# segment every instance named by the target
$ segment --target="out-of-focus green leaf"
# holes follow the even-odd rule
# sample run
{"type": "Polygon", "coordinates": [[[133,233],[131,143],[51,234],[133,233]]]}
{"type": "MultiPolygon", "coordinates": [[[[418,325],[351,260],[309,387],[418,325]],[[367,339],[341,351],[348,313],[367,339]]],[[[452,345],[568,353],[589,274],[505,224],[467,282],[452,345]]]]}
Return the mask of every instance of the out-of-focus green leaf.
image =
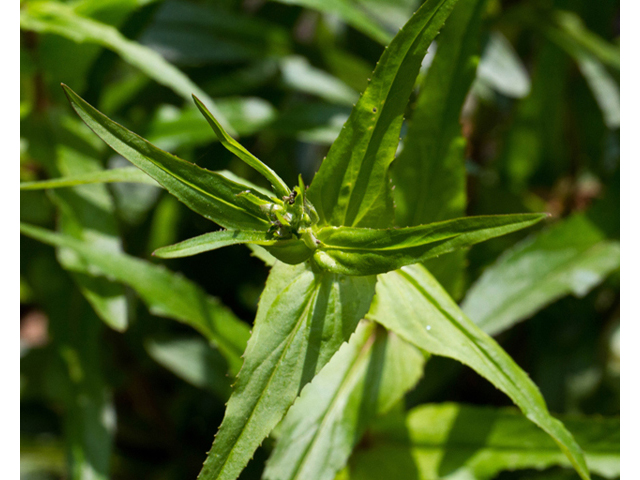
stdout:
{"type": "Polygon", "coordinates": [[[503,254],[496,263],[487,269],[469,291],[461,307],[469,317],[486,332],[492,335],[502,332],[517,322],[530,316],[549,303],[570,293],[583,296],[620,265],[620,248],[618,242],[606,240],[602,232],[583,214],[577,214],[532,237],[525,240],[503,254]]]}
{"type": "MultiPolygon", "coordinates": [[[[494,478],[499,472],[523,469],[542,469],[554,466],[572,467],[570,463],[546,434],[517,412],[509,408],[494,408],[449,403],[425,405],[412,409],[403,421],[382,422],[370,432],[366,449],[359,450],[351,460],[350,480],[401,478],[405,480],[430,480],[456,478],[487,480],[494,478]]],[[[595,417],[566,417],[562,419],[584,450],[586,462],[591,472],[607,478],[617,478],[620,474],[619,419],[595,417]]]]}
{"type": "Polygon", "coordinates": [[[200,66],[208,64],[235,63],[286,55],[290,49],[290,38],[287,31],[280,26],[263,20],[260,15],[241,15],[215,1],[205,4],[170,0],[163,2],[154,16],[153,23],[145,30],[140,39],[141,43],[150,47],[162,54],[165,59],[177,65],[192,66],[200,66]]]}
{"type": "MultiPolygon", "coordinates": [[[[464,216],[466,199],[464,155],[465,141],[461,134],[460,115],[464,102],[475,76],[480,46],[480,33],[481,15],[486,4],[485,0],[462,0],[457,8],[453,11],[439,40],[437,52],[420,87],[420,94],[411,119],[403,149],[391,169],[391,176],[395,186],[394,197],[396,205],[396,224],[400,226],[412,226],[464,216]]],[[[458,297],[462,295],[464,252],[460,251],[427,261],[426,266],[451,293],[458,297]]]]}
{"type": "Polygon", "coordinates": [[[603,65],[594,57],[587,55],[577,55],[576,60],[580,70],[588,84],[603,115],[605,123],[609,129],[614,129],[620,127],[620,89],[618,85],[603,65]]]}
{"type": "Polygon", "coordinates": [[[457,0],[429,0],[418,10],[396,36],[382,55],[374,72],[370,83],[355,107],[312,182],[308,194],[310,200],[317,210],[322,224],[368,227],[387,227],[393,218],[393,206],[388,169],[395,156],[405,108],[427,49],[452,10],[457,0]]]}
{"type": "Polygon", "coordinates": [[[303,92],[317,96],[331,103],[344,104],[350,106],[358,100],[358,93],[338,79],[323,71],[310,65],[308,61],[303,57],[297,56],[284,57],[279,63],[283,82],[288,87],[303,92]]]}
{"type": "Polygon", "coordinates": [[[21,233],[46,244],[72,249],[101,274],[127,285],[134,289],[148,306],[153,314],[170,318],[186,323],[200,332],[214,345],[218,348],[228,362],[230,371],[235,374],[240,368],[242,361],[240,357],[249,336],[248,327],[236,317],[216,299],[207,295],[200,287],[181,276],[170,271],[165,268],[122,253],[109,252],[67,236],[29,225],[21,224],[21,233]]]}
{"type": "Polygon", "coordinates": [[[226,129],[234,133],[225,118],[215,107],[214,103],[207,94],[203,91],[183,73],[165,60],[157,53],[149,48],[127,39],[118,30],[111,26],[78,14],[70,6],[56,2],[47,1],[43,2],[28,2],[20,11],[20,25],[22,29],[59,35],[78,43],[98,44],[115,52],[124,60],[138,68],[160,84],[168,87],[190,102],[192,94],[196,94],[206,102],[226,129]]]}
{"type": "Polygon", "coordinates": [[[549,434],[567,456],[581,477],[586,480],[590,478],[584,457],[578,444],[562,423],[549,414],[543,397],[528,376],[498,344],[467,317],[426,269],[419,264],[378,276],[375,298],[367,317],[378,322],[417,347],[434,355],[449,357],[469,366],[492,383],[497,388],[507,394],[529,419],[549,434]]]}
{"type": "MultiPolygon", "coordinates": [[[[148,127],[145,136],[149,141],[160,148],[170,151],[180,148],[202,145],[217,140],[217,138],[196,108],[189,108],[180,109],[172,105],[163,105],[156,112],[148,127]]],[[[273,106],[265,100],[255,97],[227,97],[217,101],[218,108],[225,116],[236,132],[241,136],[252,135],[267,125],[276,118],[276,112],[273,106]]]]}
{"type": "Polygon", "coordinates": [[[162,339],[158,338],[148,339],[145,343],[145,347],[150,356],[160,364],[187,382],[197,387],[209,390],[218,395],[221,400],[226,401],[231,393],[230,380],[227,375],[227,364],[223,357],[202,338],[195,337],[193,338],[180,338],[162,339]]]}
{"type": "Polygon", "coordinates": [[[153,254],[161,258],[176,258],[190,256],[228,246],[232,245],[250,243],[260,245],[271,245],[287,241],[280,241],[267,232],[249,231],[244,231],[220,230],[222,231],[211,232],[168,246],[157,249],[153,254]]]}
{"type": "Polygon", "coordinates": [[[282,134],[294,137],[304,142],[330,146],[335,141],[349,116],[350,109],[341,106],[318,103],[308,103],[299,105],[283,110],[275,121],[270,125],[270,129],[282,134]]]}
{"type": "Polygon", "coordinates": [[[153,178],[192,210],[224,227],[251,230],[265,230],[269,228],[269,222],[258,206],[238,195],[248,190],[256,197],[268,199],[261,194],[247,186],[230,181],[218,173],[212,172],[180,159],[154,146],[142,138],[111,120],[93,108],[65,85],[65,91],[73,107],[85,123],[110,146],[128,160],[153,178]]]}
{"type": "Polygon", "coordinates": [[[243,146],[229,135],[201,101],[195,96],[193,96],[196,105],[215,133],[218,139],[226,149],[266,178],[273,187],[277,195],[281,197],[290,195],[291,191],[284,181],[269,167],[243,147],[243,146]]]}
{"type": "Polygon", "coordinates": [[[382,44],[387,44],[393,36],[378,24],[366,10],[365,5],[347,0],[274,0],[280,3],[291,5],[296,5],[319,11],[327,14],[336,15],[348,24],[382,44]]]}
{"type": "Polygon", "coordinates": [[[318,248],[314,253],[314,259],[320,265],[330,271],[348,275],[363,275],[383,273],[458,249],[467,247],[474,244],[530,226],[545,218],[547,214],[521,214],[519,215],[505,215],[468,217],[412,227],[392,229],[373,229],[346,227],[325,227],[316,232],[316,236],[319,241],[318,248]]]}
{"type": "Polygon", "coordinates": [[[269,458],[263,478],[270,480],[301,479],[332,480],[337,472],[346,465],[349,456],[373,417],[387,412],[422,376],[425,355],[394,334],[373,323],[362,322],[347,344],[343,345],[327,365],[302,392],[283,421],[276,449],[269,458]]]}
{"type": "Polygon", "coordinates": [[[70,187],[87,184],[104,183],[121,182],[144,183],[152,185],[159,185],[153,179],[139,169],[127,167],[129,168],[123,168],[104,170],[93,172],[39,181],[23,182],[20,185],[20,190],[31,190],[46,189],[70,187]]]}
{"type": "Polygon", "coordinates": [[[530,81],[528,73],[514,49],[506,38],[500,32],[492,32],[490,36],[478,66],[478,81],[490,87],[496,91],[506,96],[514,98],[522,98],[527,96],[530,91],[530,81]]]}
{"type": "MultiPolygon", "coordinates": [[[[50,176],[65,175],[93,175],[100,171],[101,165],[98,159],[103,147],[93,135],[88,135],[81,122],[71,116],[63,117],[54,111],[47,115],[43,115],[29,123],[22,131],[29,139],[29,153],[40,161],[50,176]]],[[[106,187],[99,185],[79,186],[73,190],[64,190],[53,193],[49,196],[58,208],[58,228],[64,233],[87,243],[94,244],[105,251],[120,252],[122,248],[115,216],[114,202],[106,187]]],[[[112,328],[119,331],[126,330],[128,321],[127,303],[123,287],[104,278],[99,278],[91,274],[90,269],[75,253],[66,249],[58,249],[58,258],[63,267],[68,270],[84,295],[101,319],[112,328]]]]}
{"type": "Polygon", "coordinates": [[[351,335],[369,307],[374,291],[375,277],[344,277],[328,273],[316,273],[305,263],[293,266],[277,263],[272,269],[260,301],[253,332],[244,355],[245,360],[234,387],[222,424],[198,478],[202,480],[222,479],[233,480],[238,476],[262,441],[280,421],[302,389],[323,367],[351,335]]]}

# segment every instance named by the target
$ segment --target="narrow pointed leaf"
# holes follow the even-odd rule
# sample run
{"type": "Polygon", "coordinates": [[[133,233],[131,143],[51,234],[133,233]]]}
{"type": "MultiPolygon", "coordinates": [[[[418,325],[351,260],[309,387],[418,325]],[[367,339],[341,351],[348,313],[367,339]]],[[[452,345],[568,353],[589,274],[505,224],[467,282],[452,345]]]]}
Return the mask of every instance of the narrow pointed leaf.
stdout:
{"type": "Polygon", "coordinates": [[[208,233],[186,240],[176,244],[157,249],[153,254],[161,258],[176,258],[190,256],[228,246],[232,245],[248,243],[260,245],[275,245],[280,240],[274,239],[272,235],[266,232],[230,230],[222,230],[208,233]]]}
{"type": "Polygon", "coordinates": [[[224,147],[243,161],[253,168],[267,179],[274,188],[277,195],[281,197],[288,196],[291,192],[289,188],[286,184],[275,172],[247,150],[238,142],[228,134],[220,124],[201,101],[194,95],[193,98],[198,108],[209,124],[224,147]]]}
{"type": "Polygon", "coordinates": [[[488,334],[495,335],[507,329],[516,323],[532,315],[546,305],[570,293],[583,296],[620,265],[620,246],[618,242],[606,240],[603,233],[583,214],[578,214],[555,225],[551,228],[521,242],[501,256],[496,263],[487,268],[469,291],[462,305],[464,312],[488,334]]]}
{"type": "Polygon", "coordinates": [[[283,421],[277,445],[269,459],[263,476],[264,480],[288,480],[299,479],[332,480],[338,471],[345,466],[352,451],[375,416],[385,413],[402,398],[405,393],[417,383],[423,372],[424,354],[394,334],[373,323],[362,322],[348,343],[344,345],[325,367],[303,391],[283,421]]]}
{"type": "Polygon", "coordinates": [[[549,414],[543,397],[528,376],[498,344],[469,319],[465,315],[431,275],[420,265],[414,265],[378,277],[376,296],[367,317],[380,323],[417,347],[430,353],[455,359],[469,366],[492,383],[497,388],[507,394],[529,419],[550,435],[569,459],[580,476],[584,479],[590,478],[581,449],[562,423],[549,414]]]}
{"type": "Polygon", "coordinates": [[[382,55],[370,83],[353,110],[338,138],[334,143],[310,186],[308,193],[311,203],[316,207],[322,224],[368,227],[388,226],[393,218],[393,206],[388,169],[395,156],[405,108],[427,49],[455,5],[456,0],[428,0],[412,17],[396,36],[382,55]]]}
{"type": "MultiPolygon", "coordinates": [[[[68,5],[55,2],[42,1],[26,3],[20,12],[20,28],[38,32],[59,35],[77,43],[86,43],[100,45],[116,53],[125,61],[144,72],[148,77],[169,88],[189,102],[192,94],[196,94],[205,99],[212,109],[215,105],[208,95],[187,77],[183,72],[167,61],[157,52],[145,46],[124,37],[119,30],[111,26],[81,15],[68,5]]],[[[215,113],[227,130],[233,131],[221,113],[216,108],[215,113]]]]}
{"type": "Polygon", "coordinates": [[[425,225],[393,229],[372,229],[345,227],[324,227],[315,234],[321,244],[314,254],[315,261],[324,268],[334,272],[350,275],[363,275],[383,273],[458,249],[530,226],[545,218],[547,214],[521,214],[517,215],[503,215],[468,217],[425,225]]]}
{"type": "Polygon", "coordinates": [[[158,183],[142,171],[136,168],[126,167],[99,171],[88,173],[73,175],[45,180],[28,182],[22,182],[20,185],[20,190],[31,190],[61,188],[72,187],[80,185],[91,184],[111,183],[118,182],[143,183],[153,185],[158,185],[158,183]]]}
{"type": "MultiPolygon", "coordinates": [[[[396,224],[400,226],[412,226],[441,221],[464,216],[466,204],[466,174],[464,160],[466,142],[462,134],[460,120],[461,110],[475,77],[480,51],[481,18],[486,4],[486,0],[460,0],[447,22],[442,33],[438,38],[438,49],[424,79],[419,88],[419,95],[408,128],[402,151],[392,165],[390,173],[395,187],[394,193],[396,224]]],[[[427,260],[425,265],[455,298],[460,297],[464,286],[464,264],[467,252],[460,250],[444,256],[427,260]]]]}
{"type": "Polygon", "coordinates": [[[201,480],[235,480],[262,441],[280,421],[302,389],[322,368],[351,335],[369,307],[375,288],[375,277],[343,277],[325,272],[316,273],[305,263],[293,266],[277,263],[272,269],[260,301],[253,332],[244,355],[244,364],[239,374],[221,426],[199,476],[201,480]]]}
{"type": "MultiPolygon", "coordinates": [[[[423,405],[415,408],[399,421],[383,423],[373,428],[368,439],[368,448],[358,451],[351,460],[350,480],[388,480],[390,471],[404,480],[435,480],[443,478],[466,478],[478,480],[488,480],[496,477],[500,472],[527,469],[539,470],[556,466],[571,468],[571,464],[548,436],[516,411],[510,408],[496,408],[447,403],[423,405]]],[[[607,478],[617,478],[620,474],[620,420],[616,418],[577,416],[568,416],[561,418],[584,450],[587,464],[591,472],[607,478]]]]}
{"type": "Polygon", "coordinates": [[[178,158],[154,146],[142,138],[106,117],[87,103],[68,87],[63,85],[64,90],[73,108],[87,125],[103,140],[117,152],[157,181],[172,194],[194,211],[226,228],[232,228],[254,230],[267,230],[270,224],[258,206],[241,198],[239,194],[247,190],[257,197],[268,199],[244,185],[233,182],[218,173],[212,172],[178,158]]]}
{"type": "Polygon", "coordinates": [[[153,314],[170,318],[186,323],[196,329],[218,348],[229,364],[230,371],[235,374],[241,366],[241,355],[249,336],[248,327],[236,317],[216,299],[207,295],[200,287],[181,276],[170,271],[165,268],[125,254],[106,251],[68,236],[59,234],[35,226],[20,224],[21,233],[42,242],[50,245],[72,249],[101,274],[131,287],[137,292],[153,314]]]}

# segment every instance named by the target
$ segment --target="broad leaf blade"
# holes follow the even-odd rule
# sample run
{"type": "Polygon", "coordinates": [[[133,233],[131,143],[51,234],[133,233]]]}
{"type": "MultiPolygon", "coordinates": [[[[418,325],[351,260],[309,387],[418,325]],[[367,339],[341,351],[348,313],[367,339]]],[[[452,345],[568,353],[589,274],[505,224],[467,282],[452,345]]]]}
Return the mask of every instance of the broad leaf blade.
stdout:
{"type": "MultiPolygon", "coordinates": [[[[419,406],[411,410],[403,421],[382,422],[370,432],[368,447],[357,452],[351,460],[350,480],[376,480],[387,479],[390,468],[403,480],[434,480],[442,478],[471,478],[479,480],[488,480],[497,476],[499,472],[526,469],[542,469],[554,466],[572,467],[570,463],[546,434],[513,409],[474,406],[446,403],[419,406]]],[[[620,421],[616,418],[569,416],[562,419],[583,448],[589,470],[606,478],[617,478],[620,474],[620,421]]]]}
{"type": "MultiPolygon", "coordinates": [[[[67,5],[46,1],[44,2],[29,2],[20,12],[20,27],[27,30],[31,30],[43,33],[53,33],[79,43],[91,43],[100,45],[115,52],[125,61],[138,68],[148,76],[162,85],[166,86],[189,102],[192,95],[196,94],[203,98],[213,110],[215,105],[208,95],[203,91],[182,72],[164,59],[161,55],[149,48],[125,38],[116,28],[87,17],[80,15],[67,5]]],[[[215,113],[227,130],[233,131],[221,113],[215,108],[215,113]]]]}
{"type": "Polygon", "coordinates": [[[374,291],[375,277],[342,277],[328,273],[316,273],[305,263],[294,266],[278,263],[272,269],[260,301],[253,332],[244,355],[245,360],[226,410],[225,416],[199,477],[203,480],[221,479],[232,480],[238,476],[262,441],[279,422],[305,385],[315,376],[353,332],[358,322],[368,310],[374,291]]]}
{"type": "Polygon", "coordinates": [[[580,296],[584,295],[620,265],[620,248],[618,242],[607,241],[601,231],[582,214],[578,214],[531,238],[525,240],[503,254],[495,264],[486,269],[469,291],[462,305],[462,309],[480,327],[490,335],[498,334],[520,321],[532,315],[549,303],[570,293],[580,296]]]}
{"type": "Polygon", "coordinates": [[[153,314],[170,318],[186,323],[200,332],[213,344],[218,347],[228,362],[230,371],[235,374],[241,366],[241,355],[249,336],[248,327],[236,317],[216,299],[207,295],[200,287],[181,276],[170,271],[165,268],[125,254],[105,251],[70,237],[52,232],[38,227],[21,224],[21,233],[49,245],[73,249],[85,261],[100,271],[100,273],[127,285],[134,289],[148,306],[153,314]]]}
{"type": "MultiPolygon", "coordinates": [[[[267,230],[270,224],[257,205],[242,200],[238,195],[244,191],[248,190],[247,186],[233,182],[219,174],[194,165],[159,149],[137,135],[109,119],[87,103],[67,86],[63,86],[71,105],[86,124],[101,138],[117,152],[153,178],[192,210],[224,227],[249,230],[267,230]]],[[[258,192],[252,191],[255,196],[262,197],[258,192]]]]}
{"type": "Polygon", "coordinates": [[[118,168],[87,173],[78,174],[38,181],[24,182],[20,183],[20,190],[31,190],[48,189],[72,187],[80,185],[121,182],[138,183],[143,183],[151,185],[159,185],[155,181],[142,171],[136,168],[127,168],[118,168]]]}
{"type": "Polygon", "coordinates": [[[414,265],[378,277],[376,296],[367,317],[380,323],[417,347],[430,353],[455,359],[469,366],[492,383],[497,388],[507,394],[529,419],[550,435],[570,460],[583,480],[590,478],[581,449],[562,423],[551,416],[539,391],[529,378],[497,343],[470,320],[463,313],[432,276],[421,265],[414,265]]]}
{"type": "Polygon", "coordinates": [[[228,230],[207,233],[176,244],[160,248],[153,252],[153,255],[163,258],[176,258],[190,256],[228,246],[232,245],[248,243],[260,245],[274,245],[279,242],[266,232],[250,231],[228,230]]]}
{"type": "Polygon", "coordinates": [[[370,229],[346,227],[324,227],[315,234],[320,242],[314,254],[315,261],[324,268],[334,272],[350,275],[363,275],[383,273],[458,249],[530,226],[545,218],[547,214],[521,214],[517,215],[503,215],[468,217],[425,225],[393,229],[370,229]]]}
{"type": "Polygon", "coordinates": [[[273,187],[279,196],[288,196],[291,192],[286,184],[275,172],[247,150],[238,142],[229,135],[202,102],[194,95],[193,98],[198,108],[214,131],[217,137],[224,147],[265,177],[273,187]]]}
{"type": "Polygon", "coordinates": [[[423,372],[424,354],[394,334],[373,323],[362,322],[348,343],[343,346],[327,365],[303,391],[283,421],[276,449],[269,458],[263,477],[268,480],[286,480],[301,479],[332,480],[340,469],[344,467],[352,451],[373,418],[387,411],[400,400],[405,393],[416,384],[423,372]]]}
{"type": "Polygon", "coordinates": [[[429,0],[420,8],[400,31],[382,55],[369,85],[358,102],[311,184],[308,194],[311,202],[317,209],[321,224],[373,227],[388,226],[393,218],[393,207],[388,169],[395,156],[405,108],[428,46],[435,37],[455,4],[457,0],[429,0]]]}

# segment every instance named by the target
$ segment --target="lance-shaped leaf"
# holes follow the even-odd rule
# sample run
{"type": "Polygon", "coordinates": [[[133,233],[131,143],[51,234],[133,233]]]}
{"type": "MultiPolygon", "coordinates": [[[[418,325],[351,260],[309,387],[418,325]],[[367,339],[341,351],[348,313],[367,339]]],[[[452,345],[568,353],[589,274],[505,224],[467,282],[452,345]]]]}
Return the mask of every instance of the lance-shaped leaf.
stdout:
{"type": "MultiPolygon", "coordinates": [[[[436,54],[420,87],[420,93],[408,127],[407,135],[401,152],[391,168],[390,174],[395,186],[396,222],[397,226],[413,226],[460,217],[465,214],[466,192],[464,153],[466,143],[461,131],[460,113],[470,88],[476,76],[480,50],[480,29],[482,13],[486,4],[486,0],[461,0],[450,16],[438,41],[436,54]]],[[[464,265],[466,252],[461,250],[445,256],[428,260],[426,266],[455,298],[460,297],[464,286],[464,265]]]]}
{"type": "Polygon", "coordinates": [[[363,275],[383,273],[461,248],[527,227],[545,218],[547,214],[520,214],[518,215],[504,215],[468,217],[425,225],[393,229],[371,229],[347,227],[325,227],[316,232],[316,236],[319,241],[319,247],[314,253],[314,260],[326,270],[349,275],[363,275]]]}
{"type": "Polygon", "coordinates": [[[156,181],[151,178],[142,171],[136,168],[126,167],[99,171],[62,177],[39,181],[23,182],[20,185],[20,190],[34,190],[73,187],[79,185],[109,183],[121,182],[138,183],[143,183],[153,185],[158,185],[156,181]]]}
{"type": "Polygon", "coordinates": [[[414,345],[432,354],[453,358],[469,366],[492,383],[497,388],[507,394],[529,419],[549,434],[567,456],[583,480],[590,478],[581,449],[562,423],[549,414],[543,397],[528,376],[498,344],[467,317],[426,269],[420,265],[413,265],[378,277],[376,296],[367,317],[380,323],[414,345]]]}
{"type": "Polygon", "coordinates": [[[127,285],[134,289],[148,306],[153,314],[170,318],[186,323],[196,329],[218,348],[228,362],[230,371],[235,374],[241,366],[241,355],[249,336],[248,327],[236,317],[216,299],[207,295],[199,286],[161,266],[121,253],[106,251],[68,236],[59,234],[31,225],[21,224],[20,229],[23,234],[47,244],[72,249],[101,274],[127,285]]]}
{"type": "Polygon", "coordinates": [[[428,0],[412,17],[399,32],[382,55],[374,72],[370,83],[353,110],[338,138],[334,143],[310,186],[308,194],[320,217],[321,224],[373,227],[388,226],[393,218],[393,206],[388,169],[395,156],[405,108],[427,49],[455,5],[456,0],[428,0]]]}
{"type": "Polygon", "coordinates": [[[245,185],[233,182],[218,173],[204,169],[176,157],[154,146],[139,136],[111,120],[88,104],[67,86],[62,85],[73,108],[87,125],[103,140],[117,152],[157,181],[172,194],[194,211],[226,228],[232,228],[252,230],[268,230],[269,223],[259,206],[239,194],[248,190],[256,197],[269,201],[266,197],[245,185]]]}
{"type": "Polygon", "coordinates": [[[222,230],[208,233],[180,242],[176,244],[160,248],[153,252],[153,255],[163,258],[176,258],[190,256],[228,246],[232,245],[249,243],[259,245],[274,245],[280,240],[272,238],[274,237],[267,232],[230,230],[222,230]]]}
{"type": "MultiPolygon", "coordinates": [[[[210,104],[211,108],[215,108],[213,101],[194,83],[181,71],[162,57],[159,53],[147,47],[126,38],[114,27],[84,16],[79,13],[83,8],[76,10],[70,6],[56,2],[44,1],[32,1],[24,4],[20,11],[20,29],[30,30],[42,33],[49,33],[61,36],[78,43],[97,44],[115,52],[125,61],[138,68],[150,78],[171,89],[177,94],[188,100],[194,92],[210,104]]],[[[225,118],[216,110],[216,114],[227,129],[232,130],[225,118]]]]}
{"type": "MultiPolygon", "coordinates": [[[[542,469],[554,466],[572,467],[568,460],[545,433],[511,408],[496,408],[445,403],[419,406],[409,412],[406,417],[380,423],[369,432],[367,448],[359,450],[350,461],[350,480],[379,480],[400,477],[404,480],[430,480],[457,478],[488,480],[497,476],[499,472],[523,469],[542,469]]],[[[568,416],[562,419],[583,448],[589,470],[606,478],[617,478],[620,474],[620,422],[618,418],[568,416]]]]}
{"type": "Polygon", "coordinates": [[[283,421],[276,449],[269,458],[263,478],[269,480],[290,480],[297,479],[332,480],[338,471],[345,466],[352,451],[373,418],[388,411],[422,376],[425,358],[423,353],[394,334],[388,332],[379,325],[363,321],[352,337],[303,391],[283,421]]]}
{"type": "Polygon", "coordinates": [[[281,197],[288,196],[291,192],[289,188],[286,184],[275,172],[247,150],[238,142],[228,134],[220,124],[201,101],[194,95],[193,98],[198,108],[214,131],[217,137],[224,147],[239,158],[257,171],[267,179],[274,188],[277,195],[281,197]]]}
{"type": "Polygon", "coordinates": [[[375,288],[375,277],[344,277],[326,272],[314,272],[307,263],[293,266],[277,263],[272,269],[260,301],[254,328],[244,355],[244,362],[215,441],[199,476],[201,480],[235,480],[262,441],[280,421],[302,389],[322,368],[351,335],[369,307],[375,288]]]}
{"type": "Polygon", "coordinates": [[[570,293],[583,296],[620,265],[620,246],[618,242],[606,240],[604,235],[584,214],[578,214],[533,237],[526,239],[502,255],[495,264],[486,269],[478,280],[470,289],[461,307],[469,317],[488,334],[494,335],[507,329],[517,322],[526,318],[553,301],[570,293]]]}

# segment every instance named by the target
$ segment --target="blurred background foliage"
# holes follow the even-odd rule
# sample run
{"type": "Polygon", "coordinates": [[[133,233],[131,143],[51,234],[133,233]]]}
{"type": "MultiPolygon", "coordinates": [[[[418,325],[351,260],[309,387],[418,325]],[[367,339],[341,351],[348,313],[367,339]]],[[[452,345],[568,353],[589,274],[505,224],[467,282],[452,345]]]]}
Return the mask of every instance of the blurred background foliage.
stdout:
{"type": "MultiPolygon", "coordinates": [[[[538,384],[552,412],[562,415],[619,415],[619,3],[614,1],[540,0],[487,0],[481,20],[482,57],[459,119],[465,146],[466,193],[452,210],[471,215],[547,211],[554,216],[536,231],[519,232],[473,247],[461,261],[464,268],[451,273],[434,262],[431,269],[472,319],[493,335],[538,384]]],[[[226,360],[190,327],[170,320],[197,323],[198,307],[171,303],[169,292],[185,298],[204,299],[215,314],[236,316],[250,326],[269,269],[242,245],[187,258],[160,262],[149,255],[155,248],[217,228],[156,186],[140,182],[20,192],[21,221],[61,231],[122,260],[122,275],[105,276],[69,249],[49,247],[21,236],[21,479],[196,478],[221,418],[230,389],[226,360]]],[[[162,148],[211,170],[227,170],[265,187],[263,180],[223,148],[191,102],[192,92],[207,101],[247,148],[293,185],[300,171],[308,184],[361,92],[384,47],[421,2],[416,0],[216,0],[115,0],[21,1],[20,182],[95,172],[129,165],[87,130],[68,105],[59,84],[66,83],[103,112],[162,148]]],[[[407,409],[432,401],[504,407],[509,401],[469,369],[449,360],[434,357],[427,363],[422,381],[404,399],[407,409]]],[[[485,478],[578,478],[568,469],[493,472],[485,478]]],[[[258,478],[274,442],[268,439],[240,478],[258,478]]],[[[423,64],[423,78],[438,50],[437,38],[423,64]]],[[[354,454],[354,479],[367,451],[354,454]]],[[[419,90],[406,113],[410,121],[419,90]]],[[[397,211],[402,220],[402,198],[397,211]]]]}

